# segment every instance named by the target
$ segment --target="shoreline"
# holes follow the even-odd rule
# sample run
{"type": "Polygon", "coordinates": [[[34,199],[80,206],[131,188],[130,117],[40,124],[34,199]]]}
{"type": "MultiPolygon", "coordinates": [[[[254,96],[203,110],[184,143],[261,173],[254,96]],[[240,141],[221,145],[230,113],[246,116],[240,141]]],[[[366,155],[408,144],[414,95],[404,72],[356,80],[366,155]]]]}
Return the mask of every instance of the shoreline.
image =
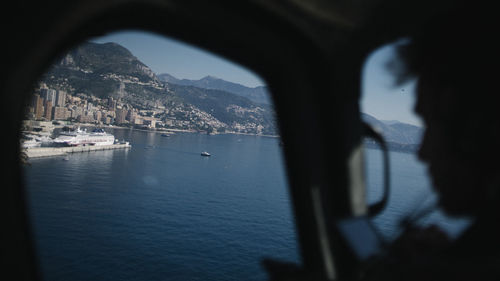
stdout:
{"type": "MultiPolygon", "coordinates": [[[[175,129],[163,129],[159,130],[155,129],[156,130],[141,129],[129,127],[118,126],[112,125],[113,126],[105,125],[100,125],[100,127],[103,127],[111,129],[125,129],[145,132],[160,133],[194,133],[210,135],[222,135],[226,134],[239,135],[253,136],[262,137],[279,138],[282,136],[278,135],[256,134],[245,133],[235,132],[230,132],[211,134],[207,134],[206,132],[202,132],[193,130],[175,129]]],[[[78,125],[82,126],[83,127],[90,127],[94,126],[95,128],[95,125],[79,123],[78,125]]]]}
{"type": "MultiPolygon", "coordinates": [[[[68,127],[72,126],[77,127],[95,127],[113,129],[126,129],[145,132],[162,133],[172,133],[170,134],[179,133],[191,133],[206,134],[208,133],[201,131],[181,129],[154,129],[154,130],[120,126],[114,125],[97,124],[85,123],[80,123],[76,122],[71,124],[58,125],[54,125],[50,131],[46,131],[45,135],[46,134],[52,134],[54,129],[59,129],[68,126],[68,127]]],[[[239,132],[228,131],[223,133],[208,134],[209,135],[221,135],[225,134],[240,135],[253,136],[275,138],[281,138],[280,135],[256,134],[239,132]]],[[[30,132],[28,133],[36,134],[40,134],[40,132],[30,132]]]]}
{"type": "Polygon", "coordinates": [[[95,146],[87,146],[65,147],[37,147],[25,148],[21,150],[26,153],[26,157],[29,159],[36,158],[41,158],[59,156],[67,156],[68,154],[88,152],[107,150],[123,149],[127,149],[133,147],[128,143],[124,144],[101,145],[95,146]]]}

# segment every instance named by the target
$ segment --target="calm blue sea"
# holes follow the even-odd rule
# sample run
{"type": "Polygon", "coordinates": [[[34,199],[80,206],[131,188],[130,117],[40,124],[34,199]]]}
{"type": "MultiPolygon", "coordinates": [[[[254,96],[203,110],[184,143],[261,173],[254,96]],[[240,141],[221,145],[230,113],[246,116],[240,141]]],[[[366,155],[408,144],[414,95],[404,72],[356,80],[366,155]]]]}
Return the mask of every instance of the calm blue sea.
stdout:
{"type": "MultiPolygon", "coordinates": [[[[167,138],[154,133],[117,129],[113,131],[117,138],[131,141],[132,149],[74,154],[65,162],[62,157],[30,160],[31,164],[25,168],[25,180],[27,185],[32,221],[40,263],[45,280],[265,280],[266,276],[259,263],[262,256],[300,263],[279,139],[274,138],[234,135],[177,134],[167,138]],[[200,151],[209,151],[212,157],[201,157],[200,151]]],[[[388,240],[396,235],[399,220],[407,214],[418,210],[424,202],[432,201],[433,197],[424,166],[418,162],[412,154],[391,152],[393,190],[389,207],[374,222],[388,240]]],[[[379,150],[366,150],[369,187],[369,200],[374,201],[380,193],[381,179],[381,156],[379,150]]],[[[437,212],[427,222],[437,222],[456,234],[463,223],[450,222],[437,212]]]]}

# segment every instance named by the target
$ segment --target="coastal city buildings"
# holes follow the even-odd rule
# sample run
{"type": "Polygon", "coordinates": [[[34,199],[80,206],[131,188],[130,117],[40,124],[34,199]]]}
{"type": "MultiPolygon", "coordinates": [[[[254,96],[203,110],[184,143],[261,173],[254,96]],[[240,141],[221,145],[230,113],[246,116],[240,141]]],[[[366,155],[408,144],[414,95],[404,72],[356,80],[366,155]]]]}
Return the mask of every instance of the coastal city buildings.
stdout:
{"type": "MultiPolygon", "coordinates": [[[[167,104],[152,102],[145,108],[137,108],[119,98],[102,98],[81,93],[71,94],[62,90],[50,89],[43,83],[34,92],[33,98],[26,111],[26,119],[31,121],[68,122],[75,122],[96,125],[113,125],[147,129],[171,129],[212,133],[235,133],[262,134],[264,127],[257,122],[251,122],[239,123],[235,120],[228,123],[221,122],[212,115],[190,104],[177,103],[173,102],[167,104]]],[[[249,110],[236,106],[227,108],[227,112],[234,112],[241,115],[249,110]]]]}
{"type": "Polygon", "coordinates": [[[146,117],[147,122],[139,122],[134,119],[140,120],[138,111],[130,106],[112,98],[102,99],[93,96],[89,96],[82,94],[71,95],[61,90],[48,89],[43,83],[40,88],[36,90],[31,102],[27,109],[26,115],[28,120],[43,121],[74,121],[82,123],[101,124],[111,125],[112,124],[121,125],[126,124],[145,125],[151,128],[155,127],[157,122],[162,122],[152,117],[146,117]]]}
{"type": "Polygon", "coordinates": [[[31,102],[27,108],[26,115],[26,120],[37,121],[71,121],[81,123],[87,123],[95,125],[117,125],[153,129],[158,127],[163,128],[194,130],[223,127],[225,124],[220,122],[212,117],[211,119],[203,112],[191,108],[187,109],[180,105],[169,109],[160,104],[155,104],[155,106],[148,110],[140,110],[111,97],[104,99],[83,94],[72,95],[61,90],[48,89],[46,85],[42,84],[39,89],[36,89],[31,102]]]}

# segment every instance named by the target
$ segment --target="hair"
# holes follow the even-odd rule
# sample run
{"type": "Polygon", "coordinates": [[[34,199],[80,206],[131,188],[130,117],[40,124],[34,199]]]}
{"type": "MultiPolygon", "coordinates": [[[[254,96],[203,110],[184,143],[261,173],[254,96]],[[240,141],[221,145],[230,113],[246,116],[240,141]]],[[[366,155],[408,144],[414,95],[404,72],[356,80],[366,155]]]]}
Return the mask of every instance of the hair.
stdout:
{"type": "Polygon", "coordinates": [[[497,10],[480,5],[473,6],[460,5],[453,10],[436,14],[429,18],[422,27],[416,28],[407,44],[402,44],[397,51],[405,66],[399,74],[399,80],[403,81],[411,77],[419,76],[423,73],[431,73],[444,84],[457,85],[467,83],[468,81],[475,82],[496,76],[495,71],[490,71],[498,66],[498,59],[499,45],[497,36],[498,32],[498,16],[491,11],[497,10]]]}

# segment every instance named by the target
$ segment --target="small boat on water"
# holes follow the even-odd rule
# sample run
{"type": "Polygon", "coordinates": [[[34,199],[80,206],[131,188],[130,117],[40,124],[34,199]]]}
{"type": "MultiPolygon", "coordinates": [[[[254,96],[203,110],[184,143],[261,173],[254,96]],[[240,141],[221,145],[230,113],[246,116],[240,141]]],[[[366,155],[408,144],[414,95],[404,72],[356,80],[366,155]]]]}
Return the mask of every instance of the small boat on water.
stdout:
{"type": "Polygon", "coordinates": [[[211,154],[205,151],[203,151],[202,153],[201,151],[201,156],[207,156],[205,157],[211,156],[211,154]]]}
{"type": "Polygon", "coordinates": [[[161,133],[161,137],[170,137],[170,135],[168,134],[163,133],[162,135],[161,133]]]}

